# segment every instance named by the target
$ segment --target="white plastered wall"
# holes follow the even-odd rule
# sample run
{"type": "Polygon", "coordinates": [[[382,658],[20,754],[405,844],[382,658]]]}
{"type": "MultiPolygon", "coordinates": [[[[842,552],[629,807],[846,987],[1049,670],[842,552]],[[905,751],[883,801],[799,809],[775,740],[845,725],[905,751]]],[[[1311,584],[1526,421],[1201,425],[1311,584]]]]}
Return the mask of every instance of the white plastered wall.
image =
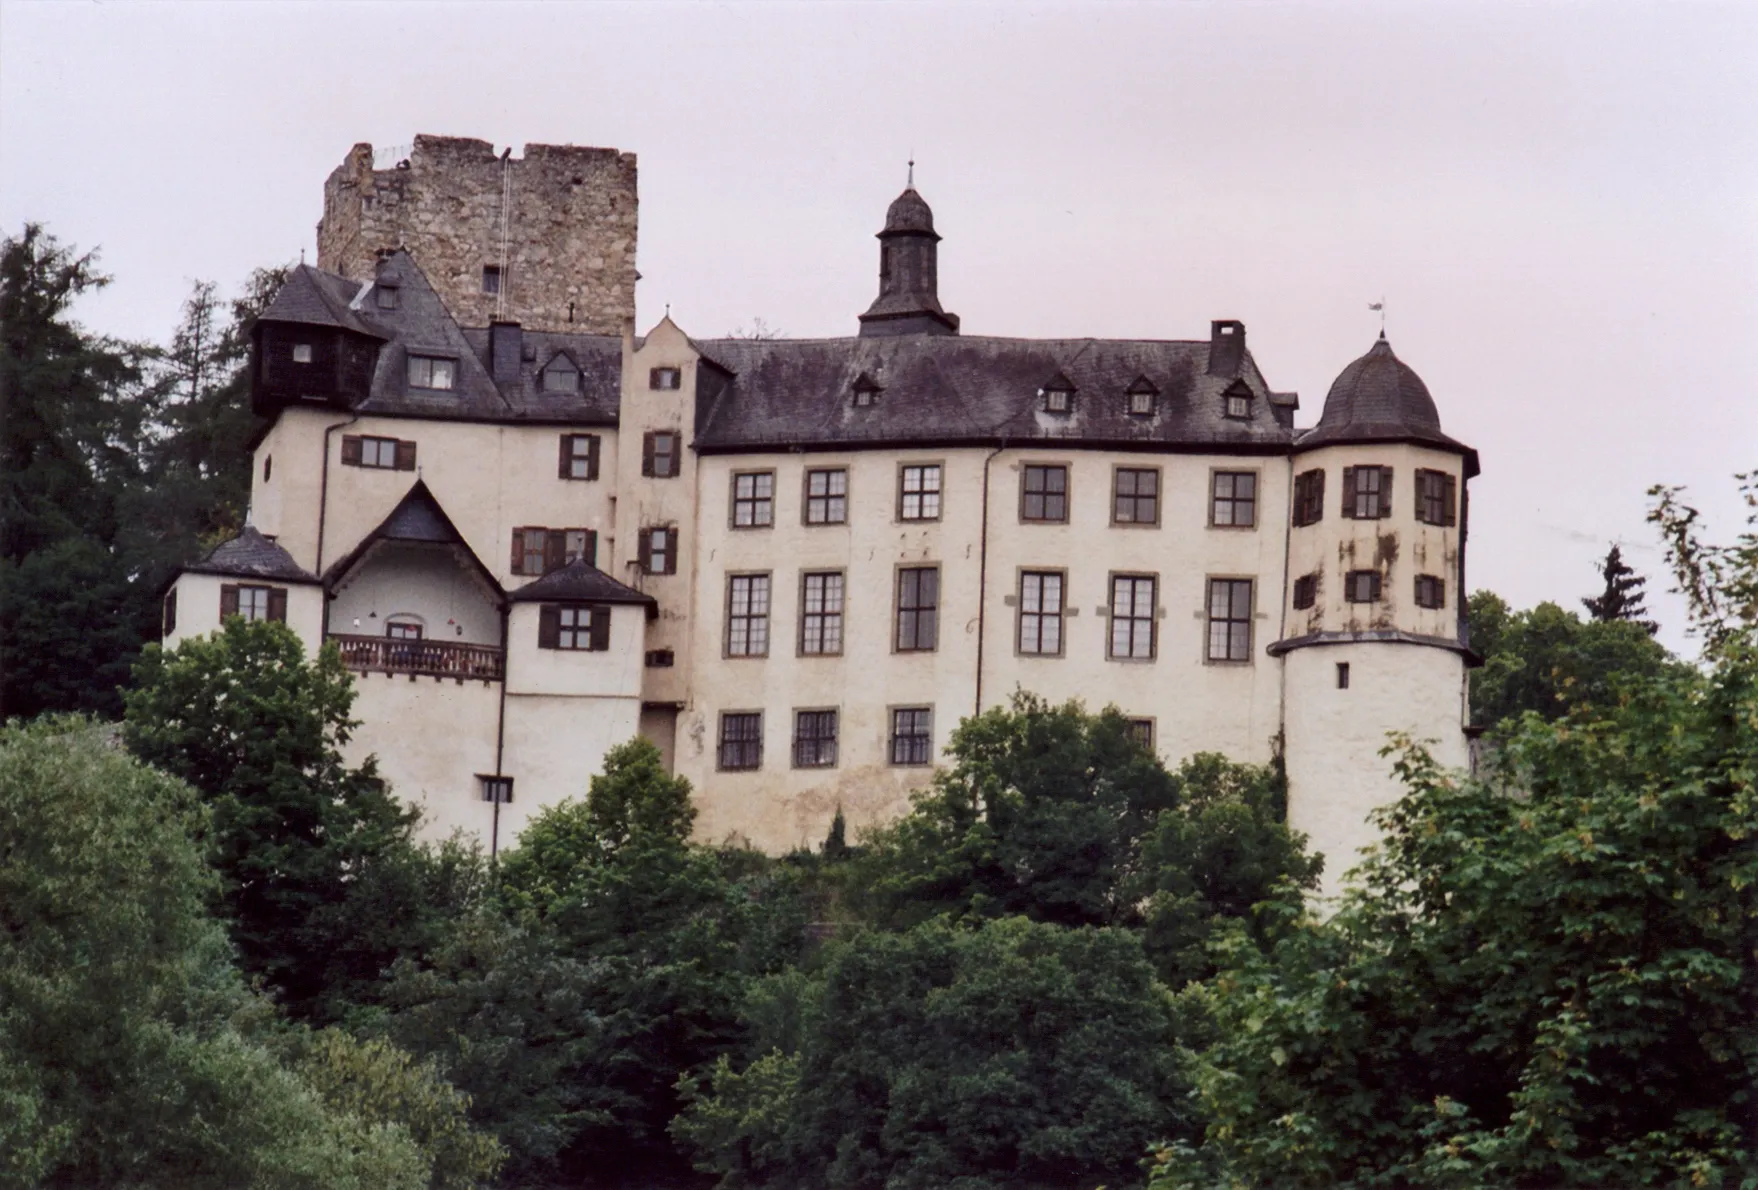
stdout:
{"type": "Polygon", "coordinates": [[[386,635],[385,624],[393,618],[421,625],[423,638],[441,643],[501,646],[501,617],[489,593],[448,546],[380,541],[333,593],[329,626],[331,633],[376,636],[386,635]]]}
{"type": "Polygon", "coordinates": [[[287,591],[287,624],[306,645],[308,655],[315,656],[322,641],[323,593],[320,587],[307,583],[285,583],[259,579],[211,575],[185,572],[177,578],[172,589],[176,591],[176,617],[173,631],[163,636],[162,645],[169,651],[188,638],[212,633],[220,627],[221,588],[226,585],[242,584],[279,588],[287,591]]]}
{"type": "Polygon", "coordinates": [[[460,830],[479,838],[487,848],[492,834],[493,804],[483,801],[478,774],[494,774],[501,684],[497,682],[418,675],[370,673],[355,675],[357,697],[353,712],[360,723],[343,754],[351,764],[358,764],[369,754],[377,754],[381,774],[399,800],[422,811],[421,837],[437,842],[460,830]]]}

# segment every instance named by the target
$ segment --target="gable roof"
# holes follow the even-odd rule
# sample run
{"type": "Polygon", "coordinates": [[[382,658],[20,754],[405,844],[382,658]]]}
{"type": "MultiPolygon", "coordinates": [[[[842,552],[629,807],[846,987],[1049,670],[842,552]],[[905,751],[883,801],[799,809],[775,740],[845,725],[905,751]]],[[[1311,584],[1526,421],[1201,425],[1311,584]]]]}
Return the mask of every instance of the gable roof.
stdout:
{"type": "Polygon", "coordinates": [[[378,526],[324,572],[323,583],[332,589],[344,580],[381,543],[411,543],[447,546],[484,584],[497,601],[505,601],[505,592],[492,573],[479,559],[422,480],[417,479],[402,499],[378,526]]]}
{"type": "Polygon", "coordinates": [[[235,537],[216,546],[198,561],[183,568],[183,572],[231,577],[269,579],[289,583],[316,584],[320,581],[316,576],[300,567],[286,550],[267,538],[252,526],[247,525],[235,537]]]}
{"type": "Polygon", "coordinates": [[[625,585],[578,557],[573,561],[514,591],[509,597],[511,602],[581,602],[647,605],[650,616],[656,614],[657,602],[652,596],[625,585]]]}
{"type": "Polygon", "coordinates": [[[295,323],[339,328],[380,339],[391,337],[352,306],[363,290],[360,283],[301,264],[294,269],[259,317],[259,321],[295,323]]]}

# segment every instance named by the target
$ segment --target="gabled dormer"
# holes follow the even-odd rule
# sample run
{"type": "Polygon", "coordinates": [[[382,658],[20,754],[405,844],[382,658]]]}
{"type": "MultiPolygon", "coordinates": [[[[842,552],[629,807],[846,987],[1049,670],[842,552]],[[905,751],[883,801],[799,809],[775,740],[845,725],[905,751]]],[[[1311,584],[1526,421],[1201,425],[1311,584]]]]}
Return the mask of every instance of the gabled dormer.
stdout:
{"type": "Polygon", "coordinates": [[[1073,412],[1077,389],[1071,380],[1062,372],[1058,371],[1040,386],[1039,393],[1043,410],[1050,414],[1067,415],[1073,412]]]}

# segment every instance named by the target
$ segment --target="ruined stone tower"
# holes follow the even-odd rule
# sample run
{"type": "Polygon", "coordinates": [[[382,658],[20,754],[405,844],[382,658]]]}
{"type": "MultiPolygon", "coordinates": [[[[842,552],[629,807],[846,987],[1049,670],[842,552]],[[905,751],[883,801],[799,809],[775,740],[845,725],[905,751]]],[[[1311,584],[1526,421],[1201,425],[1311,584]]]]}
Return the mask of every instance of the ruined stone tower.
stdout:
{"type": "Polygon", "coordinates": [[[521,322],[527,329],[620,335],[634,318],[638,203],[636,156],[613,149],[527,144],[522,156],[496,155],[491,144],[483,140],[418,135],[409,156],[391,169],[374,170],[372,145],[357,143],[325,183],[324,212],[317,229],[318,267],[357,280],[370,280],[380,249],[408,248],[458,323],[482,327],[497,319],[521,322]]]}

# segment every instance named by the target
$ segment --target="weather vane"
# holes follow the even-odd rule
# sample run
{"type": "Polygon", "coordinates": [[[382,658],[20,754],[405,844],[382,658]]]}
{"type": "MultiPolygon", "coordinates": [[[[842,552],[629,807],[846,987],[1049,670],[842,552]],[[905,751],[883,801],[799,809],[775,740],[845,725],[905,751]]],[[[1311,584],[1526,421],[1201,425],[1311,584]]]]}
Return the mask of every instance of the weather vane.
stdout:
{"type": "Polygon", "coordinates": [[[1368,308],[1372,311],[1378,312],[1381,320],[1381,338],[1385,337],[1386,322],[1385,305],[1385,300],[1383,296],[1378,302],[1368,304],[1368,308]]]}

